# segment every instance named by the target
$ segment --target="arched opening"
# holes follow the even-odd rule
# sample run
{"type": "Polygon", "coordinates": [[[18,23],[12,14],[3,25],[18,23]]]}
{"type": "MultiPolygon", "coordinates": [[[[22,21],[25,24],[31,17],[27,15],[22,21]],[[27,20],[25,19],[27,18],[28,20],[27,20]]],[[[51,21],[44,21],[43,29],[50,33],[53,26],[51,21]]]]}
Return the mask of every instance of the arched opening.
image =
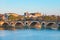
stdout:
{"type": "Polygon", "coordinates": [[[55,23],[51,23],[47,24],[47,26],[50,26],[54,24],[55,23]]]}
{"type": "Polygon", "coordinates": [[[47,29],[57,29],[57,27],[55,23],[48,23],[46,26],[47,29]]]}
{"type": "Polygon", "coordinates": [[[24,30],[25,29],[29,29],[29,25],[28,22],[25,22],[24,30]]]}
{"type": "Polygon", "coordinates": [[[45,23],[41,23],[42,27],[42,29],[45,29],[46,25],[45,27],[45,23]]]}
{"type": "Polygon", "coordinates": [[[15,25],[15,28],[18,29],[23,29],[24,27],[24,26],[21,22],[17,22],[15,25]]]}
{"type": "Polygon", "coordinates": [[[3,23],[2,27],[6,30],[9,29],[9,24],[7,23],[3,23]]]}
{"type": "Polygon", "coordinates": [[[30,24],[30,28],[33,29],[41,29],[41,24],[38,22],[33,22],[30,24]]]}
{"type": "Polygon", "coordinates": [[[35,26],[33,25],[37,24],[37,22],[33,22],[29,25],[31,26],[35,26]]]}
{"type": "Polygon", "coordinates": [[[25,25],[28,25],[28,22],[25,22],[25,25]]]}

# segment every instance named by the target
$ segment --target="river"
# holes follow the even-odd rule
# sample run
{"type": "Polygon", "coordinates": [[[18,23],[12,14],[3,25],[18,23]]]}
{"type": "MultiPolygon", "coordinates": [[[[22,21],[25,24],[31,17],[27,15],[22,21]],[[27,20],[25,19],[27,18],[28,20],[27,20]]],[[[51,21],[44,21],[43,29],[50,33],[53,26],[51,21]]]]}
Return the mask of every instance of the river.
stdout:
{"type": "Polygon", "coordinates": [[[24,30],[0,30],[0,40],[60,40],[60,31],[56,30],[37,30],[31,29],[28,29],[24,30]]]}

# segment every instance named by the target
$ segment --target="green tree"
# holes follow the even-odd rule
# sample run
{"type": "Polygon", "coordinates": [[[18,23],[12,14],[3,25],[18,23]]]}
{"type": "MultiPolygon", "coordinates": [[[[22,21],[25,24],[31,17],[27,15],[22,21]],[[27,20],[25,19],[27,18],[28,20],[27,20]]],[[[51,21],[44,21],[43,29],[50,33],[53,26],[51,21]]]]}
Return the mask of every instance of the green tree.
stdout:
{"type": "Polygon", "coordinates": [[[44,20],[50,20],[50,16],[46,16],[45,15],[44,20]]]}
{"type": "Polygon", "coordinates": [[[16,21],[17,19],[17,17],[12,15],[9,15],[8,18],[9,21],[16,21]]]}
{"type": "Polygon", "coordinates": [[[50,16],[50,20],[54,21],[58,19],[57,18],[55,15],[51,15],[53,16],[50,16]]]}
{"type": "Polygon", "coordinates": [[[19,15],[17,18],[17,20],[24,20],[24,16],[19,15]]]}
{"type": "Polygon", "coordinates": [[[57,21],[60,21],[60,16],[57,16],[57,21]]]}

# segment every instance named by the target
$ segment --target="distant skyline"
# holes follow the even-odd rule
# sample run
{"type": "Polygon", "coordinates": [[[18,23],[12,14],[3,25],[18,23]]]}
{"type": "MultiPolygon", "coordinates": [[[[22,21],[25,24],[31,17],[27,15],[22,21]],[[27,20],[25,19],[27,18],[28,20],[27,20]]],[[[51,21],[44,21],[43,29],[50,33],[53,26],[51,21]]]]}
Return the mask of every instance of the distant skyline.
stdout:
{"type": "Polygon", "coordinates": [[[41,12],[42,14],[53,15],[60,15],[60,0],[0,0],[0,13],[9,13],[7,12],[17,13],[22,15],[25,14],[23,13],[27,11],[30,12],[41,12]]]}

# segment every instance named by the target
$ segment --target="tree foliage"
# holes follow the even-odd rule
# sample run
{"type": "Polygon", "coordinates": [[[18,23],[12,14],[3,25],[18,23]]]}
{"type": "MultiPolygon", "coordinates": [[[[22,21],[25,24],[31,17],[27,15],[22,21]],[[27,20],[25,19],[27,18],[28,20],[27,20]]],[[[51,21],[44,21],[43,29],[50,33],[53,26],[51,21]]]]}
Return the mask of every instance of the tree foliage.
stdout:
{"type": "Polygon", "coordinates": [[[12,15],[9,15],[8,18],[9,21],[16,21],[17,19],[17,17],[12,15]]]}

